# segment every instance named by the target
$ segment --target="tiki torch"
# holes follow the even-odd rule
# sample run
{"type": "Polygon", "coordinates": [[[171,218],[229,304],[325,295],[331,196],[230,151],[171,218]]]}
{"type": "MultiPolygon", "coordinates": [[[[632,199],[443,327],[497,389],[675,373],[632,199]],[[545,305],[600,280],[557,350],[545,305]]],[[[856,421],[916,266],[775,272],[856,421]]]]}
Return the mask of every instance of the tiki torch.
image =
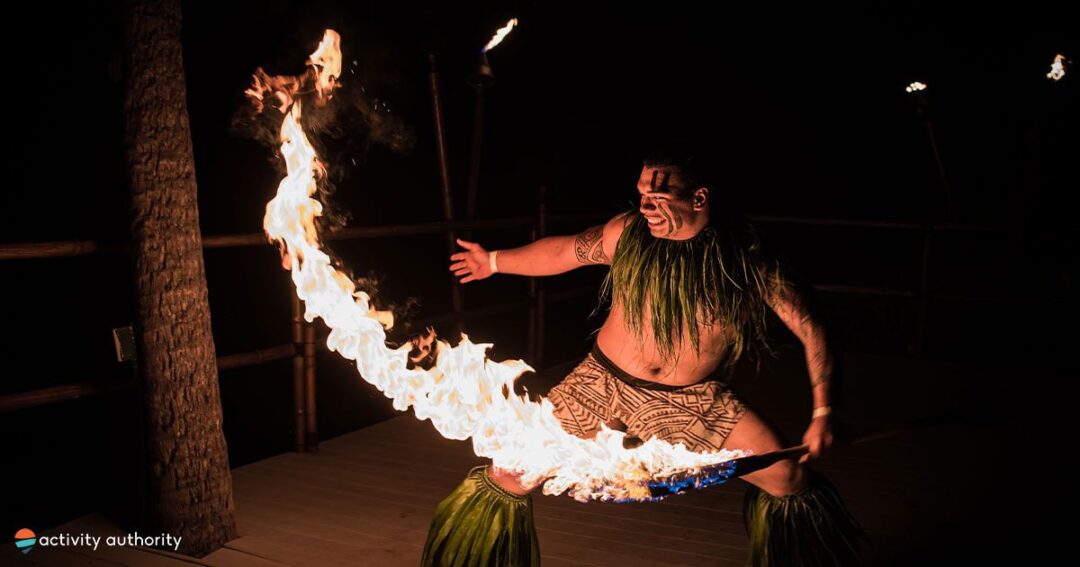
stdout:
{"type": "Polygon", "coordinates": [[[487,56],[487,52],[499,45],[518,23],[518,19],[514,18],[508,21],[506,25],[498,29],[481,51],[476,69],[467,79],[468,84],[474,88],[476,92],[470,163],[468,178],[466,212],[467,222],[475,219],[476,204],[478,189],[480,167],[483,125],[484,91],[494,85],[495,79],[487,56]]]}
{"type": "Polygon", "coordinates": [[[936,167],[939,185],[945,198],[946,212],[951,214],[952,206],[951,190],[945,172],[933,127],[928,111],[928,100],[925,93],[928,87],[925,83],[916,81],[909,84],[905,89],[913,101],[916,112],[923,122],[936,167]]]}

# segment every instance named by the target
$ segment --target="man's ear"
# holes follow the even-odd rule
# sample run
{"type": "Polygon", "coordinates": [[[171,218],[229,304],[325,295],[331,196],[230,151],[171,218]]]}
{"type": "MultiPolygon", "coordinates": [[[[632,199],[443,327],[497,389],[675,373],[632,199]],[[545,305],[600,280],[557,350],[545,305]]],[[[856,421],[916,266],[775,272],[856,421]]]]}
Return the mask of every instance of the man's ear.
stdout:
{"type": "Polygon", "coordinates": [[[692,205],[695,210],[701,210],[708,203],[709,195],[709,189],[706,187],[700,187],[694,191],[692,198],[692,205]]]}

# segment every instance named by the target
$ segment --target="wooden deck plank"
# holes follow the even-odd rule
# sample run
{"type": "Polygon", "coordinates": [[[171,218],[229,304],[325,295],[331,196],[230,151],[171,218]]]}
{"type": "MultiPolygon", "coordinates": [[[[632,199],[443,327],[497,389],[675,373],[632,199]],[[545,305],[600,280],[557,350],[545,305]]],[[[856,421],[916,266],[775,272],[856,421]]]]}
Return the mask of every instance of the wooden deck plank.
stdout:
{"type": "MultiPolygon", "coordinates": [[[[0,553],[3,565],[173,567],[186,564],[232,567],[331,566],[343,565],[416,566],[435,506],[462,480],[469,468],[485,461],[472,454],[470,443],[443,439],[430,424],[407,414],[322,443],[318,454],[286,453],[233,470],[234,496],[240,537],[200,561],[122,547],[103,553],[58,549],[36,549],[26,557],[11,547],[0,553]]],[[[984,493],[956,488],[968,486],[972,468],[986,474],[997,474],[994,461],[1002,438],[1000,428],[968,423],[952,423],[862,445],[842,447],[813,465],[835,483],[852,511],[877,543],[867,556],[871,565],[906,556],[912,541],[930,549],[942,533],[969,520],[970,510],[987,508],[984,493]]],[[[745,483],[737,481],[650,504],[578,503],[569,498],[534,495],[534,511],[545,567],[595,566],[704,566],[744,564],[747,541],[740,511],[745,483]]],[[[79,518],[57,529],[121,535],[120,529],[101,517],[79,518]]],[[[866,418],[859,425],[862,431],[882,430],[884,424],[866,418]]],[[[1020,491],[1003,486],[998,500],[1020,491]]],[[[799,430],[800,423],[790,422],[784,429],[799,430]]]]}
{"type": "MultiPolygon", "coordinates": [[[[355,492],[340,486],[330,487],[294,487],[286,497],[264,496],[254,500],[247,495],[246,488],[238,488],[237,496],[253,508],[252,515],[261,517],[289,515],[312,518],[298,523],[317,529],[326,526],[355,526],[356,533],[405,541],[422,542],[426,534],[433,505],[442,494],[434,494],[431,500],[432,506],[418,508],[389,499],[365,496],[363,490],[355,492]],[[356,508],[358,501],[362,508],[356,508]]],[[[702,542],[680,537],[673,537],[643,528],[638,534],[625,529],[606,527],[607,523],[600,524],[569,521],[548,517],[538,508],[536,516],[540,530],[547,529],[555,534],[547,537],[568,540],[566,544],[595,549],[597,537],[625,549],[620,553],[641,557],[665,554],[664,549],[682,549],[693,546],[703,552],[717,554],[736,552],[741,549],[738,544],[721,545],[719,535],[702,542]],[[646,548],[639,545],[643,538],[651,542],[646,548]]],[[[282,486],[280,471],[258,480],[269,486],[282,486]]],[[[259,487],[254,491],[265,495],[269,493],[266,487],[259,487]]],[[[292,482],[305,477],[297,476],[285,482],[292,482]]],[[[585,507],[579,503],[568,502],[572,506],[585,507]]],[[[240,522],[244,522],[248,515],[241,515],[240,522]]]]}
{"type": "Polygon", "coordinates": [[[281,567],[289,564],[279,561],[224,547],[202,558],[203,563],[211,567],[281,567]]]}
{"type": "Polygon", "coordinates": [[[416,567],[423,547],[390,544],[372,545],[364,543],[350,544],[321,537],[317,534],[298,533],[288,529],[284,530],[272,527],[262,527],[259,535],[244,536],[227,543],[228,548],[264,557],[271,557],[283,563],[299,567],[317,566],[336,567],[354,567],[360,565],[374,565],[390,567],[403,566],[416,567]]]}
{"type": "MultiPolygon", "coordinates": [[[[283,486],[293,486],[310,478],[314,467],[328,467],[318,472],[319,478],[333,484],[331,490],[344,490],[362,500],[370,498],[384,498],[392,494],[402,502],[426,508],[429,512],[464,476],[463,471],[455,471],[456,475],[431,481],[415,471],[387,469],[372,476],[360,477],[353,470],[320,458],[321,463],[296,465],[277,463],[258,472],[252,471],[250,476],[267,475],[263,482],[279,481],[283,486]],[[432,487],[427,484],[437,482],[444,486],[432,487]],[[403,485],[414,488],[403,489],[403,485]]],[[[576,515],[579,522],[592,523],[613,519],[632,525],[636,518],[643,519],[650,525],[641,532],[648,533],[658,525],[671,524],[689,529],[698,528],[702,524],[679,508],[663,508],[664,504],[621,504],[599,503],[582,504],[565,497],[550,497],[534,495],[535,515],[542,517],[555,513],[565,520],[576,515]]],[[[740,514],[733,510],[712,510],[702,507],[701,510],[710,514],[708,520],[713,532],[733,533],[742,538],[744,533],[740,514]]],[[[246,478],[237,482],[237,491],[243,491],[246,478]]],[[[704,493],[684,496],[689,499],[705,497],[704,493]]],[[[727,505],[737,507],[742,496],[738,501],[727,505]]]]}
{"type": "MultiPolygon", "coordinates": [[[[405,416],[355,434],[350,434],[323,445],[318,455],[286,454],[236,470],[234,485],[242,533],[261,536],[276,531],[300,532],[333,526],[346,530],[323,534],[325,538],[353,537],[364,546],[382,540],[403,543],[413,542],[416,549],[421,548],[434,506],[462,479],[468,467],[481,461],[471,454],[468,444],[443,440],[426,424],[405,416]]],[[[536,516],[543,554],[555,560],[597,564],[708,565],[741,563],[745,554],[745,536],[737,511],[702,507],[698,511],[714,522],[711,529],[705,529],[682,507],[662,511],[658,505],[581,504],[564,497],[536,496],[536,516]],[[618,527],[611,524],[613,517],[622,519],[618,527]],[[725,524],[733,534],[716,529],[725,524]]],[[[739,504],[730,498],[732,509],[739,504]]]]}
{"type": "Polygon", "coordinates": [[[0,565],[11,566],[30,566],[35,565],[45,567],[115,567],[121,564],[104,559],[82,555],[63,548],[35,548],[28,554],[23,554],[11,546],[13,554],[4,553],[0,555],[0,565]]]}
{"type": "Polygon", "coordinates": [[[171,557],[135,547],[110,547],[103,544],[96,550],[89,548],[68,548],[67,550],[85,560],[100,560],[107,561],[111,565],[130,567],[189,567],[206,565],[199,560],[188,557],[171,557]]]}
{"type": "Polygon", "coordinates": [[[135,547],[108,547],[103,539],[109,536],[123,536],[127,533],[104,517],[94,514],[89,514],[72,520],[57,527],[39,533],[38,537],[49,536],[65,533],[74,535],[86,533],[103,538],[97,549],[78,546],[48,547],[37,545],[29,554],[23,554],[11,546],[13,554],[9,554],[6,546],[0,556],[0,565],[40,565],[61,567],[85,565],[95,567],[115,566],[130,567],[190,567],[194,565],[204,565],[199,560],[176,554],[135,547]]]}

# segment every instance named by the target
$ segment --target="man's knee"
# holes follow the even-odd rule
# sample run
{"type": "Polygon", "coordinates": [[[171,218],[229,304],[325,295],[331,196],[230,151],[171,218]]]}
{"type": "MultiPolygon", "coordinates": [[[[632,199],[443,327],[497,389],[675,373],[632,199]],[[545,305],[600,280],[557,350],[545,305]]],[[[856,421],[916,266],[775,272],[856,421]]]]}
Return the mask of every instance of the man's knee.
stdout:
{"type": "Polygon", "coordinates": [[[807,480],[807,472],[806,467],[791,460],[783,460],[766,468],[742,477],[747,481],[773,496],[780,497],[796,493],[805,488],[807,480]]]}
{"type": "Polygon", "coordinates": [[[529,493],[537,487],[537,485],[528,486],[524,485],[520,482],[520,476],[498,468],[492,464],[487,468],[486,473],[491,480],[495,482],[498,486],[514,494],[521,495],[525,495],[529,493]]]}

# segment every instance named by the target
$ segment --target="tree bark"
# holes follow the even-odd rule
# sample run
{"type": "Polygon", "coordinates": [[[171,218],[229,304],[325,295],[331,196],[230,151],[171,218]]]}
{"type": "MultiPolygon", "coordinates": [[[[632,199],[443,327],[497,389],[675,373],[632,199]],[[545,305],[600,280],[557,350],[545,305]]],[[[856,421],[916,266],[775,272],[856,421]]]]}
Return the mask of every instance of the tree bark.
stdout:
{"type": "Polygon", "coordinates": [[[165,533],[181,537],[180,553],[202,557],[237,536],[227,448],[222,428],[222,414],[199,226],[196,183],[181,45],[181,8],[179,0],[128,0],[125,12],[125,138],[132,196],[132,243],[137,301],[136,335],[140,381],[143,388],[147,466],[145,507],[140,529],[152,534],[165,533]]]}

